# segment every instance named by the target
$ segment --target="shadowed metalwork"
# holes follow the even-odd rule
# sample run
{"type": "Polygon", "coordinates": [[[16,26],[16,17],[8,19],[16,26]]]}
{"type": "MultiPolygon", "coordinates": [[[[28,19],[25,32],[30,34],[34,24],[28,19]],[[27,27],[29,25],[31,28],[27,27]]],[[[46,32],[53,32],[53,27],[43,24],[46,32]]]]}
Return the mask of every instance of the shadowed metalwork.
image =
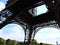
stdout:
{"type": "MultiPolygon", "coordinates": [[[[36,33],[39,29],[47,26],[55,27],[55,28],[59,28],[60,27],[60,0],[9,0],[7,1],[6,8],[4,10],[1,11],[1,13],[0,13],[0,21],[1,23],[0,23],[0,30],[1,28],[10,23],[13,22],[13,23],[16,23],[17,22],[17,24],[21,24],[24,25],[22,26],[24,28],[25,25],[26,28],[25,29],[24,31],[25,31],[25,40],[24,40],[24,43],[25,45],[31,45],[31,41],[33,40],[36,33]],[[45,4],[47,9],[48,9],[48,12],[41,14],[37,16],[34,16],[31,14],[31,12],[34,12],[34,8],[38,7],[38,6],[41,6],[41,5],[45,4]],[[31,10],[30,12],[29,10],[31,10]],[[38,28],[38,27],[40,27],[38,28]],[[6,19],[5,18],[6,18],[6,19]],[[5,20],[4,19],[5,19],[5,20]],[[2,22],[1,21],[2,21],[2,22]]],[[[36,10],[35,11],[36,12],[36,10]]],[[[36,13],[35,14],[36,15],[36,13]]]]}

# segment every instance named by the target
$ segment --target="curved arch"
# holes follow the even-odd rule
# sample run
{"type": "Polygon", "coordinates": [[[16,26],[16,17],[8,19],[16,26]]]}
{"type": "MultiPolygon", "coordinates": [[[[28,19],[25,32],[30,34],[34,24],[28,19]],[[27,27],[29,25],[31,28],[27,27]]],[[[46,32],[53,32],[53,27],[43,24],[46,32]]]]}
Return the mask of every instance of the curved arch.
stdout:
{"type": "Polygon", "coordinates": [[[44,26],[42,27],[37,27],[35,31],[38,32],[39,30],[47,27],[47,28],[51,27],[49,28],[55,28],[60,30],[60,28],[56,26],[44,26]]]}
{"type": "Polygon", "coordinates": [[[55,29],[60,30],[59,28],[51,27],[52,26],[48,26],[40,28],[38,27],[36,30],[38,31],[36,33],[42,29],[48,28],[47,29],[49,28],[53,29],[51,28],[55,29]]]}
{"type": "Polygon", "coordinates": [[[47,43],[56,44],[56,41],[60,42],[59,40],[60,36],[59,33],[60,35],[60,30],[56,28],[50,27],[46,27],[41,29],[36,33],[35,38],[38,42],[38,43],[42,43],[41,42],[43,43],[47,43]],[[39,42],[39,41],[40,41],[40,42],[39,42]]]}
{"type": "Polygon", "coordinates": [[[35,33],[39,31],[41,29],[47,27],[51,27],[55,28],[60,29],[59,25],[55,22],[57,21],[50,21],[46,23],[38,24],[33,26],[33,31],[34,29],[35,33]]]}
{"type": "Polygon", "coordinates": [[[13,24],[13,23],[12,24],[9,24],[2,28],[1,30],[2,30],[3,33],[4,33],[4,36],[3,36],[4,39],[4,36],[5,36],[6,40],[7,38],[13,39],[14,40],[14,39],[18,41],[24,41],[25,33],[23,27],[21,25],[18,25],[18,24],[13,24]],[[10,35],[8,35],[9,33],[10,35]],[[19,39],[21,39],[19,40],[19,39]],[[22,34],[22,35],[21,35],[22,34]],[[5,35],[6,35],[6,36],[5,35]]]}
{"type": "Polygon", "coordinates": [[[55,22],[57,21],[51,21],[44,23],[35,25],[33,26],[33,30],[34,30],[32,35],[34,36],[31,38],[35,39],[34,38],[37,32],[41,29],[48,27],[59,29],[60,29],[59,25],[55,22]]]}

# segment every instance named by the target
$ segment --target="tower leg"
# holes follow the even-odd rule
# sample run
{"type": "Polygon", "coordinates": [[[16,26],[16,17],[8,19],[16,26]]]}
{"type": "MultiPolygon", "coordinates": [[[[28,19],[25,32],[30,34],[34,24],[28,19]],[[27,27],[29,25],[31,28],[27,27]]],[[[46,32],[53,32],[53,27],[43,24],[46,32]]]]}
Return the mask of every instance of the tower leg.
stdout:
{"type": "Polygon", "coordinates": [[[32,35],[33,32],[32,27],[28,27],[30,28],[26,30],[25,33],[25,40],[24,41],[25,45],[31,45],[32,35]]]}

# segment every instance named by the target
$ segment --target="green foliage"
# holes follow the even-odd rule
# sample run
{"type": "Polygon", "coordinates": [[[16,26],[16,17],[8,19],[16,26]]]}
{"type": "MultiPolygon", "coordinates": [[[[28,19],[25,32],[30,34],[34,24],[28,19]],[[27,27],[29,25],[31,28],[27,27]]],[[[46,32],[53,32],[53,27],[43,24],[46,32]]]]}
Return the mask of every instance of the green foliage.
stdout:
{"type": "Polygon", "coordinates": [[[32,40],[32,44],[30,45],[38,45],[37,41],[36,40],[32,40]]]}
{"type": "Polygon", "coordinates": [[[0,45],[6,45],[6,41],[2,38],[0,38],[0,45]]]}
{"type": "Polygon", "coordinates": [[[16,45],[17,43],[17,41],[8,39],[7,41],[6,39],[6,44],[9,45],[16,45]]]}
{"type": "Polygon", "coordinates": [[[42,44],[45,45],[51,45],[53,44],[44,43],[46,44],[42,44]]]}
{"type": "MultiPolygon", "coordinates": [[[[0,38],[0,45],[24,45],[24,42],[19,42],[14,40],[10,40],[10,39],[5,40],[2,38],[0,38]]],[[[32,44],[31,45],[51,45],[53,44],[41,43],[39,44],[39,42],[38,44],[36,40],[32,40],[31,42],[32,44]]]]}
{"type": "Polygon", "coordinates": [[[40,43],[40,45],[54,45],[52,44],[44,43],[40,43]]]}
{"type": "Polygon", "coordinates": [[[21,45],[20,42],[17,42],[17,45],[21,45]]]}

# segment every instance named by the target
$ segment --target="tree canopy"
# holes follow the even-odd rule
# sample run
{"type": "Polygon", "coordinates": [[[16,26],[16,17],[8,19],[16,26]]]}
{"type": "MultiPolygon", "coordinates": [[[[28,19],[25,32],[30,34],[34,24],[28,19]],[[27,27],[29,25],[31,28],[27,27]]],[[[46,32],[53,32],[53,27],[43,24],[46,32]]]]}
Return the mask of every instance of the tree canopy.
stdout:
{"type": "MultiPolygon", "coordinates": [[[[20,42],[15,40],[8,39],[6,40],[2,38],[0,38],[0,45],[24,45],[24,42],[20,42]]],[[[42,43],[38,43],[35,39],[34,41],[30,41],[32,42],[31,45],[51,45],[53,44],[42,43]]]]}

